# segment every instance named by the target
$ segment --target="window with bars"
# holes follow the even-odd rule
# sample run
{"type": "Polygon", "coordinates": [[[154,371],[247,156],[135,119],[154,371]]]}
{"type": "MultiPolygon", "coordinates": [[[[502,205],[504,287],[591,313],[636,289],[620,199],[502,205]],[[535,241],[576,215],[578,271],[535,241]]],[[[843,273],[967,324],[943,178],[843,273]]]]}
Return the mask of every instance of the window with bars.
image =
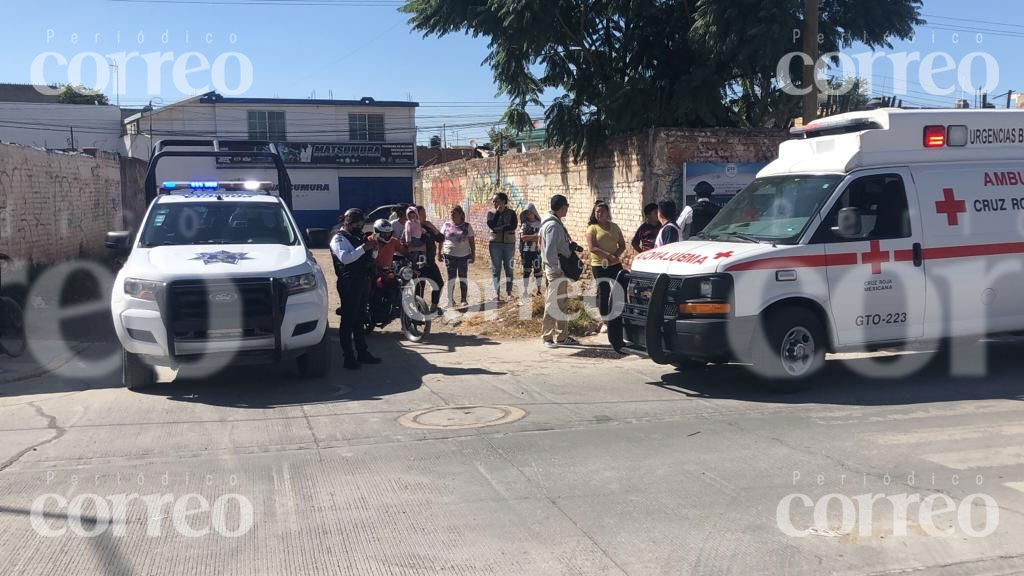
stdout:
{"type": "Polygon", "coordinates": [[[349,113],[349,139],[352,141],[382,142],[386,140],[385,135],[384,114],[349,113]]]}
{"type": "Polygon", "coordinates": [[[285,113],[282,111],[248,111],[248,134],[250,140],[257,140],[277,142],[281,142],[286,141],[285,118],[285,113]]]}

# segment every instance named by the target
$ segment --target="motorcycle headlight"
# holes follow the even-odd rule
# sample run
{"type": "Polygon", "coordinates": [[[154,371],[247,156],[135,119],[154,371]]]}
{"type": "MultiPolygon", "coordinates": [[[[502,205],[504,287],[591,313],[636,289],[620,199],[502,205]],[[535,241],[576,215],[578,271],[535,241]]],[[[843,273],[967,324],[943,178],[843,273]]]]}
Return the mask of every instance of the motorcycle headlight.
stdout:
{"type": "Polygon", "coordinates": [[[317,286],[317,279],[315,273],[306,273],[284,278],[284,282],[288,290],[288,294],[296,294],[314,290],[317,286]]]}
{"type": "Polygon", "coordinates": [[[412,280],[414,276],[414,273],[411,267],[406,266],[401,269],[399,273],[400,276],[403,281],[408,282],[412,280]]]}
{"type": "Polygon", "coordinates": [[[155,301],[157,292],[164,287],[164,283],[155,281],[151,281],[131,278],[124,279],[124,291],[126,295],[134,298],[151,301],[155,301]]]}

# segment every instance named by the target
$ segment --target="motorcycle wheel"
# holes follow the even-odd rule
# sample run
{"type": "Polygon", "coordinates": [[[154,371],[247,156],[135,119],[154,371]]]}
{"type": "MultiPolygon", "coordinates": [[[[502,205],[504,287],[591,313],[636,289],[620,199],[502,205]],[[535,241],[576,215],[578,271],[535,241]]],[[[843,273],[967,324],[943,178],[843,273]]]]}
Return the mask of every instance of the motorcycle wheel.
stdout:
{"type": "MultiPolygon", "coordinates": [[[[417,321],[408,316],[403,309],[401,319],[402,331],[408,341],[415,342],[420,342],[431,330],[431,320],[417,321]]],[[[430,315],[430,308],[422,298],[417,296],[415,299],[415,304],[420,314],[427,317],[430,315]]]]}

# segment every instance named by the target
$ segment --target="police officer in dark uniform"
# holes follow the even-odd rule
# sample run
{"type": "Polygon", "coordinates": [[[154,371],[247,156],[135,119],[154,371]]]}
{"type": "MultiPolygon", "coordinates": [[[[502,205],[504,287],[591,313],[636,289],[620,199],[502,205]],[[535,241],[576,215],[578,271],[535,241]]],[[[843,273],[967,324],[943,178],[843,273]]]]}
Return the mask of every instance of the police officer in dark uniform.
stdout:
{"type": "Polygon", "coordinates": [[[694,190],[697,197],[697,201],[692,208],[692,222],[690,226],[689,234],[693,235],[701,232],[721,209],[720,206],[712,201],[712,196],[715,190],[713,186],[706,181],[702,180],[695,186],[694,190]]]}
{"type": "Polygon", "coordinates": [[[363,326],[367,308],[367,302],[374,263],[374,251],[377,245],[374,239],[365,237],[362,230],[366,218],[361,210],[354,208],[344,212],[340,227],[331,242],[332,257],[338,279],[337,287],[341,304],[340,337],[345,369],[358,369],[361,364],[378,364],[381,360],[368,351],[363,326]]]}

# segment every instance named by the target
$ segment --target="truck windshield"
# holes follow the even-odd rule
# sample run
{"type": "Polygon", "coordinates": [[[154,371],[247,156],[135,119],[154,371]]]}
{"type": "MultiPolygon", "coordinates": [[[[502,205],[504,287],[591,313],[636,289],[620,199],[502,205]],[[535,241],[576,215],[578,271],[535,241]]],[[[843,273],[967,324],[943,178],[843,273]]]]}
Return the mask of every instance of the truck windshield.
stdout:
{"type": "Polygon", "coordinates": [[[145,248],[173,245],[263,244],[296,245],[297,236],[283,208],[276,204],[265,204],[233,202],[160,203],[153,208],[145,225],[140,245],[145,248]]]}
{"type": "Polygon", "coordinates": [[[795,244],[809,222],[830,196],[842,179],[840,175],[820,175],[816,176],[777,176],[757,179],[733,198],[705,228],[702,237],[713,240],[729,240],[768,241],[780,244],[795,244]]]}

